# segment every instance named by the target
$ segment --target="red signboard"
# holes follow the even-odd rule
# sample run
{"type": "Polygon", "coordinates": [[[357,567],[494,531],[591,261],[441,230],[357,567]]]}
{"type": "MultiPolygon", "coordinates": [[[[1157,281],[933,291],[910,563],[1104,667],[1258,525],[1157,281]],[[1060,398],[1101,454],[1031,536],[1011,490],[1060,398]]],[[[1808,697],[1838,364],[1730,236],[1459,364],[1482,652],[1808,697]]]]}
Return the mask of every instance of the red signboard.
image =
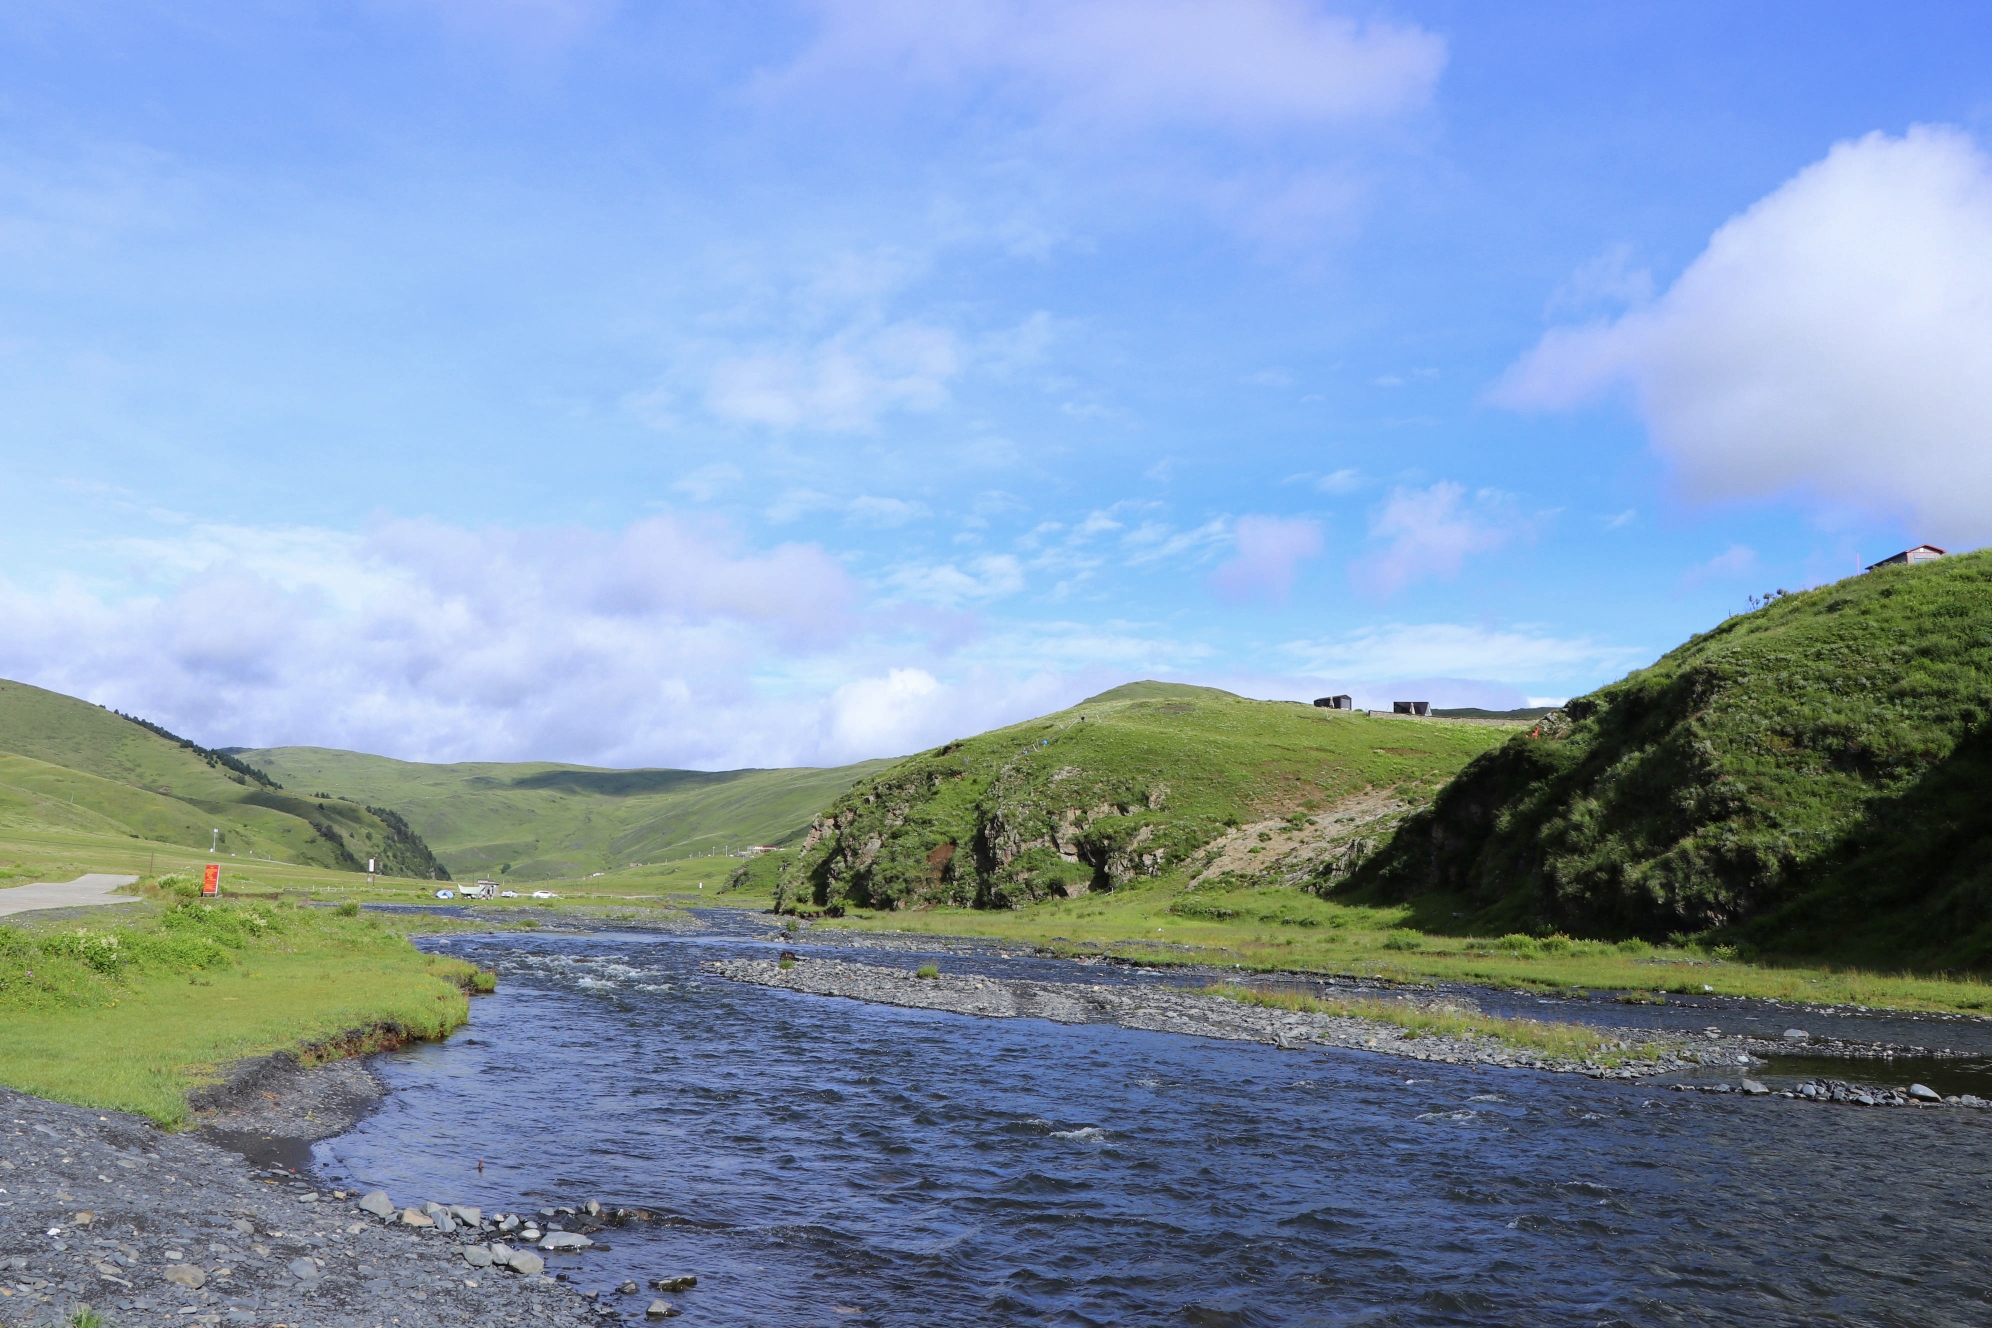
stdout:
{"type": "Polygon", "coordinates": [[[202,891],[203,896],[213,896],[218,895],[218,885],[220,868],[218,864],[208,864],[205,869],[202,891]]]}

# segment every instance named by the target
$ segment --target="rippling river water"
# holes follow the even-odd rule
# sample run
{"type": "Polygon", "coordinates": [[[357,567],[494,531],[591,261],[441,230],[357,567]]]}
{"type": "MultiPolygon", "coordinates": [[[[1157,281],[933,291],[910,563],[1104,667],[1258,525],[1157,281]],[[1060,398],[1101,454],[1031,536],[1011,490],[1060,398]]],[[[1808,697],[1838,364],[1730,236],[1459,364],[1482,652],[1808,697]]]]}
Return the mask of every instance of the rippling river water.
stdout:
{"type": "MultiPolygon", "coordinates": [[[[384,1056],[376,1063],[395,1090],[380,1113],[317,1151],[324,1172],[396,1195],[523,1210],[593,1199],[662,1213],[665,1222],[603,1233],[612,1249],[556,1262],[583,1288],[692,1271],[700,1284],[676,1300],[690,1325],[1174,1324],[1987,1324],[1992,1311],[1992,1113],[1862,1109],[1696,1094],[1519,1071],[1424,1065],[1354,1052],[1277,1049],[1096,1026],[976,1019],[740,986],[701,972],[707,959],[770,952],[757,922],[721,920],[705,935],[471,935],[439,944],[500,972],[500,993],[473,1002],[473,1024],[448,1042],[384,1056]]],[[[1049,961],[990,961],[1022,975],[1096,981],[1102,974],[1049,961]]]]}

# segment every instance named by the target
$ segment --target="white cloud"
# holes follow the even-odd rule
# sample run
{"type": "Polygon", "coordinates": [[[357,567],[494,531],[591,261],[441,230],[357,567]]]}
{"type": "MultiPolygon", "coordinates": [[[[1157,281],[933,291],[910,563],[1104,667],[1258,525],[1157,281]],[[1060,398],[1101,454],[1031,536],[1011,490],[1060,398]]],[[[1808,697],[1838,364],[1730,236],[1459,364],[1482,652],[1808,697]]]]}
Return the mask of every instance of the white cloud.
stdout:
{"type": "Polygon", "coordinates": [[[729,463],[712,463],[693,470],[672,485],[674,490],[685,494],[700,502],[708,502],[720,492],[743,478],[743,471],[729,463]]]}
{"type": "Polygon", "coordinates": [[[1042,671],[1023,678],[979,669],[950,684],[924,669],[907,666],[847,683],[833,691],[825,708],[819,747],[842,761],[881,751],[909,753],[1066,706],[1086,694],[1086,682],[1042,671]]]}
{"type": "Polygon", "coordinates": [[[892,529],[929,515],[929,509],[921,502],[869,495],[860,495],[845,505],[847,520],[852,524],[877,529],[892,529]]]}
{"type": "Polygon", "coordinates": [[[765,518],[775,524],[789,524],[812,512],[833,509],[839,505],[838,499],[808,488],[794,487],[783,491],[764,511],[765,518]]]}
{"type": "Polygon", "coordinates": [[[913,599],[946,607],[955,607],[965,602],[994,599],[1016,593],[1024,587],[1025,579],[1020,561],[1011,555],[991,555],[971,560],[962,566],[952,563],[936,565],[906,564],[894,569],[887,578],[888,584],[913,599]]]}
{"type": "Polygon", "coordinates": [[[1396,488],[1372,520],[1370,537],[1385,546],[1351,566],[1351,576],[1359,586],[1382,595],[1394,594],[1419,579],[1456,576],[1469,557],[1498,549],[1521,528],[1502,494],[1483,489],[1469,499],[1465,489],[1455,482],[1438,482],[1426,489],[1396,488]]]}
{"type": "Polygon", "coordinates": [[[1359,471],[1352,468],[1345,468],[1321,477],[1316,481],[1315,486],[1320,492],[1339,495],[1353,492],[1362,486],[1363,480],[1359,471]]]}
{"type": "Polygon", "coordinates": [[[1320,523],[1311,519],[1250,515],[1239,518],[1235,527],[1236,555],[1213,571],[1207,584],[1220,598],[1232,601],[1267,599],[1283,602],[1289,595],[1299,562],[1319,554],[1324,545],[1320,523]]]}
{"type": "Polygon", "coordinates": [[[934,410],[948,401],[947,384],[963,367],[956,337],[947,329],[910,320],[873,328],[853,328],[812,345],[771,349],[721,359],[714,367],[706,397],[707,408],[723,419],[785,431],[801,428],[843,433],[871,429],[880,415],[893,410],[934,410]]]}
{"type": "Polygon", "coordinates": [[[1992,538],[1992,448],[1986,444],[1985,421],[1992,416],[1992,163],[1961,130],[1919,126],[1898,139],[1878,133],[1842,144],[1716,232],[1703,252],[1660,299],[1613,322],[1553,330],[1503,378],[1495,399],[1517,406],[1567,409],[1620,384],[1628,386],[1660,452],[1674,461],[1689,492],[1703,499],[1808,491],[1825,500],[1908,516],[1922,539],[1963,543],[1992,538]]]}
{"type": "Polygon", "coordinates": [[[1644,648],[1614,646],[1585,637],[1558,637],[1530,624],[1499,628],[1436,622],[1432,624],[1388,624],[1366,627],[1333,639],[1295,641],[1283,648],[1307,672],[1378,680],[1453,677],[1516,683],[1557,680],[1623,671],[1645,656],[1644,648]]]}
{"type": "Polygon", "coordinates": [[[1722,553],[1696,566],[1684,575],[1683,582],[1689,585],[1697,585],[1710,580],[1730,580],[1758,569],[1758,559],[1754,550],[1741,544],[1732,544],[1722,553]]]}
{"type": "Polygon", "coordinates": [[[812,727],[794,721],[820,709],[827,689],[784,708],[751,681],[829,660],[848,677],[871,651],[855,611],[857,589],[834,560],[812,545],[746,550],[720,525],[659,516],[609,536],[581,530],[465,530],[431,522],[389,521],[360,536],[326,531],[195,527],[174,538],[129,541],[109,552],[152,567],[158,591],[122,599],[72,579],[35,590],[0,580],[0,673],[146,715],[210,743],[317,743],[421,759],[536,758],[622,763],[741,764],[816,760],[812,727]]]}
{"type": "Polygon", "coordinates": [[[1252,129],[1341,123],[1397,113],[1427,101],[1446,58],[1443,40],[1418,28],[1323,15],[1302,0],[958,0],[942,7],[918,0],[817,0],[823,26],[815,45],[774,83],[789,85],[824,80],[949,85],[991,79],[1044,106],[1061,121],[1094,128],[1164,124],[1252,129]]]}
{"type": "Polygon", "coordinates": [[[1632,267],[1632,245],[1620,243],[1611,246],[1578,268],[1551,296],[1546,307],[1548,313],[1581,314],[1602,305],[1622,306],[1642,304],[1653,298],[1654,284],[1650,270],[1632,267]]]}
{"type": "Polygon", "coordinates": [[[1143,566],[1189,553],[1207,555],[1231,538],[1231,528],[1228,519],[1220,517],[1188,531],[1180,531],[1166,522],[1146,521],[1122,537],[1126,566],[1143,566]]]}

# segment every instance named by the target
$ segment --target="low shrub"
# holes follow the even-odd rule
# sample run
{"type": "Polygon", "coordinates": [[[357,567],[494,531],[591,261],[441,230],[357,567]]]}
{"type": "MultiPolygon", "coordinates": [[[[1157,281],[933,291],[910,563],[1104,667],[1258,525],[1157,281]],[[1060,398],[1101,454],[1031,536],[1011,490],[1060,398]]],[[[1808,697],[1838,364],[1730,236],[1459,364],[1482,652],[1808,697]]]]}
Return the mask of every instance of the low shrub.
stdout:
{"type": "Polygon", "coordinates": [[[939,977],[939,971],[937,965],[929,963],[920,967],[916,972],[916,977],[923,979],[933,979],[939,977]]]}
{"type": "Polygon", "coordinates": [[[1209,921],[1220,921],[1238,917],[1238,910],[1226,906],[1215,899],[1193,895],[1186,895],[1171,903],[1167,912],[1177,916],[1209,921]]]}
{"type": "Polygon", "coordinates": [[[1414,951],[1422,948],[1425,939],[1419,932],[1400,928],[1389,931],[1381,943],[1381,948],[1396,951],[1414,951]]]}

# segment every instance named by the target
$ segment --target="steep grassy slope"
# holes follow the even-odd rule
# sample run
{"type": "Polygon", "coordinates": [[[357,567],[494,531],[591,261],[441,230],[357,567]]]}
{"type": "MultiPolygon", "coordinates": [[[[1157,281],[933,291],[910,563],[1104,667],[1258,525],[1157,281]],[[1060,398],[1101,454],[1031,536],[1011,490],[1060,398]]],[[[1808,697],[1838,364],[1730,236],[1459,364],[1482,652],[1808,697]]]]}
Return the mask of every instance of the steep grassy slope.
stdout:
{"type": "Polygon", "coordinates": [[[1352,834],[1378,818],[1340,815],[1356,804],[1387,812],[1428,797],[1469,759],[1506,735],[1506,728],[1440,720],[1372,718],[1293,703],[1250,701],[1212,689],[1147,682],[1120,687],[1059,713],[949,744],[862,780],[814,823],[800,851],[784,870],[780,893],[784,907],[896,907],[926,904],[1008,906],[1120,887],[1137,880],[1228,867],[1229,877],[1249,877],[1288,836],[1329,835],[1346,820],[1352,834]]]}
{"type": "Polygon", "coordinates": [[[207,850],[220,830],[219,852],[357,870],[371,857],[390,874],[425,877],[442,871],[423,843],[390,808],[300,797],[251,763],[200,747],[158,728],[77,699],[16,682],[0,681],[0,823],[25,828],[40,826],[114,834],[207,850]]]}
{"type": "Polygon", "coordinates": [[[881,760],[847,767],[709,772],[661,769],[611,770],[545,763],[421,764],[323,748],[287,747],[234,753],[293,788],[327,792],[399,810],[456,875],[502,874],[508,879],[526,881],[579,876],[641,862],[718,852],[725,846],[776,842],[798,835],[813,815],[863,776],[892,764],[881,760]]]}
{"type": "Polygon", "coordinates": [[[1402,900],[1435,891],[1538,929],[1605,936],[1713,933],[1776,950],[1864,960],[1987,967],[1992,961],[1992,553],[1882,570],[1776,601],[1691,640],[1650,667],[1568,705],[1564,713],[1480,758],[1356,874],[1353,890],[1402,900]]]}

